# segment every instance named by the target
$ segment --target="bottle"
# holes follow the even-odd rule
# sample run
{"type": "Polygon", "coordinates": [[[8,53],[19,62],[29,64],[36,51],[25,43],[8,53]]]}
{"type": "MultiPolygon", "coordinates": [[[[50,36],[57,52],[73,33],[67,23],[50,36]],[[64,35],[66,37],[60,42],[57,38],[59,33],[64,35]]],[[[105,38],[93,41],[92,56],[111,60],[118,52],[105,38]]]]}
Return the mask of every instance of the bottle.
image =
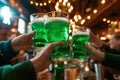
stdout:
{"type": "Polygon", "coordinates": [[[49,73],[49,80],[54,80],[54,62],[53,62],[49,65],[48,69],[49,73]]]}
{"type": "Polygon", "coordinates": [[[63,61],[59,61],[56,65],[55,67],[54,76],[54,80],[64,80],[64,74],[65,66],[63,61]]]}

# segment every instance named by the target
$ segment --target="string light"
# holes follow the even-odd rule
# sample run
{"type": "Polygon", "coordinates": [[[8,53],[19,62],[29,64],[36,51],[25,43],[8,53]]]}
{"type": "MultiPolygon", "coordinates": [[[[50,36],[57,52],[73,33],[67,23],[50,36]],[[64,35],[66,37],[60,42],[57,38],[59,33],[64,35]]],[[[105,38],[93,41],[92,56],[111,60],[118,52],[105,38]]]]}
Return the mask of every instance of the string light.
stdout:
{"type": "Polygon", "coordinates": [[[30,3],[31,5],[40,6],[46,6],[52,2],[52,0],[49,0],[45,2],[38,2],[35,0],[31,0],[30,3]]]}
{"type": "Polygon", "coordinates": [[[74,8],[68,0],[60,0],[56,2],[55,9],[57,11],[64,10],[62,11],[66,11],[70,13],[71,13],[74,8]]]}
{"type": "Polygon", "coordinates": [[[105,2],[107,1],[103,0],[101,2],[101,4],[105,4],[105,2]]]}
{"type": "Polygon", "coordinates": [[[97,12],[96,8],[94,11],[93,9],[93,13],[97,13],[97,12]]]}

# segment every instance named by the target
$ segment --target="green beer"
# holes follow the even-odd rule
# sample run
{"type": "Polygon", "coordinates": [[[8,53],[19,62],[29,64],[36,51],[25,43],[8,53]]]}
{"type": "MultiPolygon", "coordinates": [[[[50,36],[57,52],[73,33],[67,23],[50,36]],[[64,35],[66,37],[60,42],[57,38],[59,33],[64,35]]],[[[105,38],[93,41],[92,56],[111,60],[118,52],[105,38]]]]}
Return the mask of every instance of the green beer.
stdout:
{"type": "Polygon", "coordinates": [[[32,26],[32,30],[36,31],[35,35],[34,36],[34,42],[33,42],[35,47],[41,47],[45,46],[48,42],[46,30],[44,26],[44,24],[43,20],[34,20],[31,25],[32,26]]]}
{"type": "MultiPolygon", "coordinates": [[[[54,17],[50,18],[46,21],[45,26],[47,33],[48,39],[50,43],[53,42],[61,42],[59,41],[69,42],[69,26],[68,19],[63,17],[54,17]]],[[[53,61],[61,61],[62,60],[63,61],[67,59],[68,57],[69,55],[70,57],[70,48],[69,43],[65,46],[61,46],[55,47],[51,55],[52,62],[53,61]]]]}
{"type": "Polygon", "coordinates": [[[85,56],[85,55],[87,52],[86,48],[83,47],[85,46],[83,45],[88,44],[89,36],[90,35],[84,34],[75,34],[77,35],[73,35],[72,46],[73,48],[72,57],[75,58],[82,60],[84,60],[85,56]]]}
{"type": "Polygon", "coordinates": [[[56,42],[63,41],[67,42],[69,39],[69,24],[67,19],[66,18],[56,17],[55,18],[51,18],[46,22],[45,26],[48,36],[49,43],[50,42],[56,42]]]}

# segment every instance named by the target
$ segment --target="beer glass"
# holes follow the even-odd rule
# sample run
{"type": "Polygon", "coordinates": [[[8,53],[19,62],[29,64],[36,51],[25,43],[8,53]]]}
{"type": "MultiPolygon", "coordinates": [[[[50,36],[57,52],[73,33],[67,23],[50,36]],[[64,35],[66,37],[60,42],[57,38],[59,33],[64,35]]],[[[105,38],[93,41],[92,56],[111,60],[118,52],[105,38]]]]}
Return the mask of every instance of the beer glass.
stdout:
{"type": "Polygon", "coordinates": [[[80,72],[78,72],[75,78],[77,78],[74,80],[77,80],[79,78],[81,80],[83,80],[83,78],[93,77],[93,73],[89,71],[88,62],[88,58],[90,58],[90,53],[86,50],[88,49],[84,48],[84,45],[88,45],[89,39],[90,35],[89,37],[90,33],[90,29],[85,27],[78,27],[73,29],[72,38],[72,50],[73,48],[72,53],[72,58],[75,59],[77,59],[75,60],[79,62],[77,62],[80,68],[80,70],[79,68],[80,72]]]}
{"type": "Polygon", "coordinates": [[[75,29],[74,29],[72,33],[72,49],[73,49],[72,53],[72,57],[76,59],[78,59],[82,61],[86,58],[85,57],[87,54],[86,55],[87,51],[85,47],[84,49],[84,45],[88,44],[89,38],[89,34],[90,30],[87,28],[83,27],[79,27],[75,29]]]}
{"type": "Polygon", "coordinates": [[[33,31],[37,31],[36,32],[34,36],[33,42],[35,50],[35,52],[39,52],[41,48],[47,44],[48,42],[46,30],[44,24],[44,17],[43,19],[44,13],[32,13],[34,14],[30,15],[31,25],[33,31]]]}
{"type": "Polygon", "coordinates": [[[68,43],[64,46],[59,46],[54,49],[51,55],[51,60],[54,61],[63,61],[67,59],[69,57],[70,53],[69,38],[69,14],[67,12],[61,11],[52,11],[47,13],[46,13],[44,17],[45,21],[45,27],[46,29],[49,43],[56,42],[61,42],[61,41],[63,42],[67,42],[68,43]]]}

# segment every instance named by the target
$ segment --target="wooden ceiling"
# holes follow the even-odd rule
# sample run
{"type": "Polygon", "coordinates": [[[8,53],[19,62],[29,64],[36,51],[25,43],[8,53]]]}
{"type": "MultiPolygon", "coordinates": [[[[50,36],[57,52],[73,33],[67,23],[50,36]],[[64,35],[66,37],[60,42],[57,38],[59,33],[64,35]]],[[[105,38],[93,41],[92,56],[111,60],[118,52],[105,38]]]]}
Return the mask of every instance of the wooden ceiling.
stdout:
{"type": "MultiPolygon", "coordinates": [[[[108,24],[103,22],[102,19],[105,18],[115,21],[116,20],[120,20],[120,0],[104,0],[107,2],[104,4],[99,3],[103,0],[67,0],[72,4],[74,8],[72,12],[70,14],[70,18],[74,18],[72,17],[77,13],[75,12],[79,12],[79,14],[85,17],[85,16],[90,15],[91,15],[91,19],[84,24],[84,26],[89,27],[95,32],[106,30],[107,30],[108,26],[108,24]],[[95,9],[96,9],[99,11],[95,14],[93,14],[93,11],[91,11],[95,9]],[[88,12],[86,12],[87,7],[88,8],[91,8],[92,10],[88,12]]],[[[41,6],[43,7],[39,6],[31,5],[30,2],[30,0],[12,0],[16,2],[14,3],[19,3],[20,7],[24,8],[22,9],[24,10],[20,13],[23,13],[28,19],[30,15],[31,14],[35,12],[44,12],[44,13],[48,12],[52,10],[55,10],[55,5],[58,0],[51,0],[51,3],[46,6],[41,6]]],[[[31,0],[33,1],[42,2],[46,2],[49,0],[31,0]]],[[[11,0],[7,0],[10,4],[10,1],[13,1],[11,0]]]]}

